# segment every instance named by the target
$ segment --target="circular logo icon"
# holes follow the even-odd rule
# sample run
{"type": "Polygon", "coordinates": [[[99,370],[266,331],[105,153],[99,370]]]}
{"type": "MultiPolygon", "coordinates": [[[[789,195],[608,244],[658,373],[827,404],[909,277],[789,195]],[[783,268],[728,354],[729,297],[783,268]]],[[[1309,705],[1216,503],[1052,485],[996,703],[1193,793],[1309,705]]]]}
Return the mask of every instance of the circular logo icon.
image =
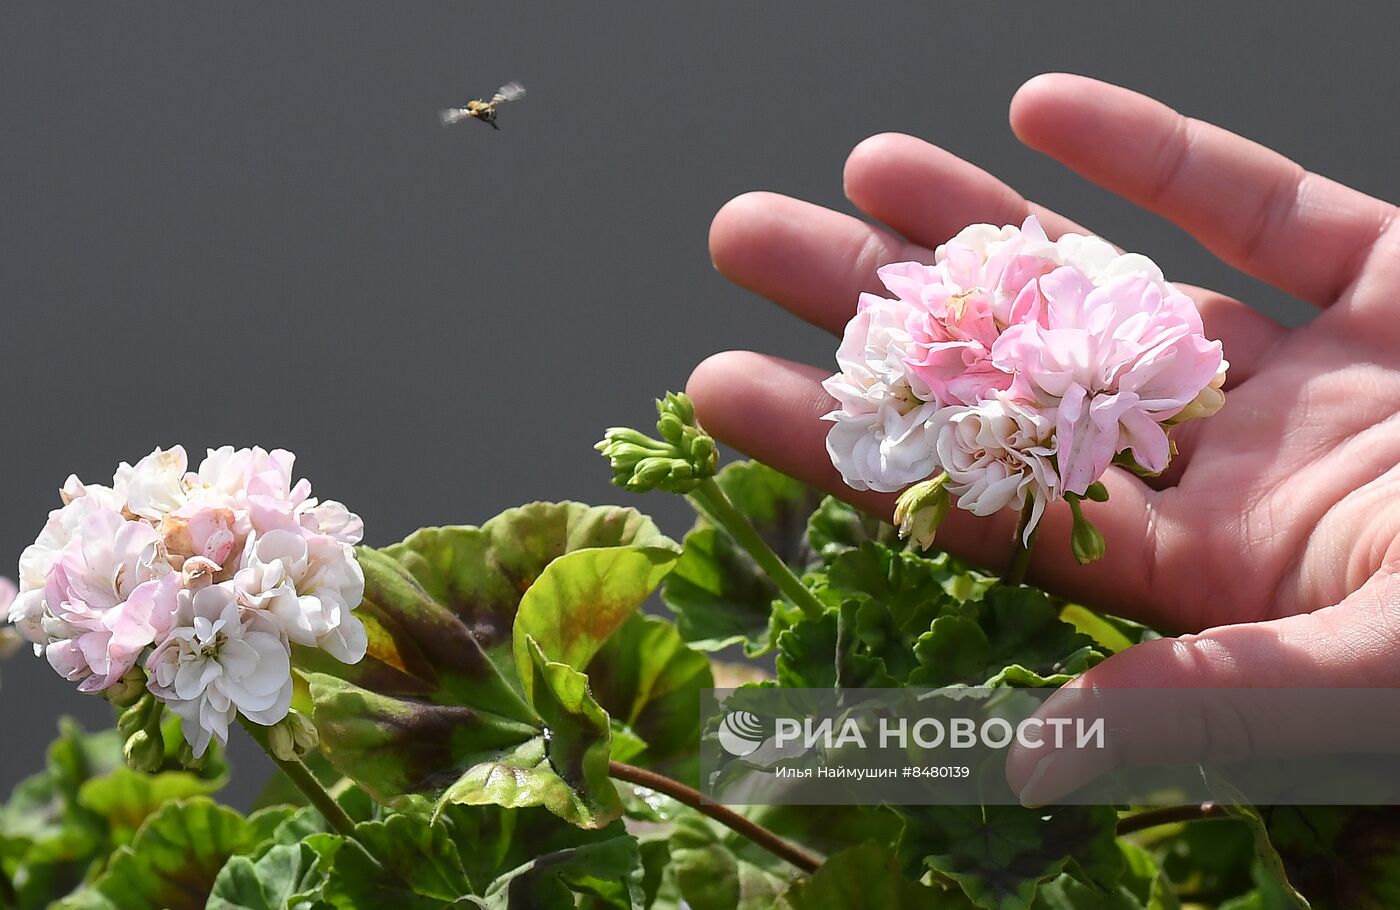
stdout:
{"type": "Polygon", "coordinates": [[[725,751],[734,756],[739,757],[747,756],[758,749],[766,738],[766,726],[759,717],[749,712],[739,711],[727,714],[719,726],[717,736],[720,744],[725,751]]]}

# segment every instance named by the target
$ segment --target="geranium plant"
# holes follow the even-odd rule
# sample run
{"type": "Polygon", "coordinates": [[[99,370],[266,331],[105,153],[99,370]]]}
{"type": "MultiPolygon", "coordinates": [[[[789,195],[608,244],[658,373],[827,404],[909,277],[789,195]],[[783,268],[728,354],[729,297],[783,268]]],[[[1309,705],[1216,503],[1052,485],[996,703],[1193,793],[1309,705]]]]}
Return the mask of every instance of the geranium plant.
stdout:
{"type": "MultiPolygon", "coordinates": [[[[927,546],[951,498],[971,511],[1022,510],[1015,546],[1024,551],[1043,507],[1098,497],[1097,480],[1111,461],[1160,472],[1170,456],[1169,425],[1218,407],[1222,352],[1151,264],[1086,237],[1048,243],[1032,222],[1019,229],[973,228],[948,245],[933,266],[890,266],[881,275],[896,299],[866,298],[842,345],[830,451],[850,484],[905,493],[895,528],[753,461],[725,466],[683,394],[659,400],[656,434],[613,428],[599,445],[622,488],[682,495],[696,508],[697,523],[678,544],[632,507],[534,502],[473,526],[425,528],[386,548],[361,547],[362,522],[340,503],[313,499],[286,451],[215,449],[195,468],[177,446],[119,468],[110,487],[69,480],[35,544],[25,551],[9,620],[62,677],[114,704],[115,729],[87,734],[63,721],[46,769],[18,785],[0,814],[0,905],[24,908],[633,908],[712,910],[936,907],[948,910],[1305,906],[1286,873],[1331,850],[1378,850],[1363,812],[1262,812],[1247,807],[717,806],[699,795],[700,693],[717,683],[803,689],[919,686],[1052,687],[1154,632],[966,565],[927,546]],[[220,748],[242,727],[283,771],[248,815],[212,801],[229,773],[220,748]],[[670,618],[641,609],[658,589],[670,618]]],[[[1075,555],[1095,555],[1090,532],[1075,555]]]]}

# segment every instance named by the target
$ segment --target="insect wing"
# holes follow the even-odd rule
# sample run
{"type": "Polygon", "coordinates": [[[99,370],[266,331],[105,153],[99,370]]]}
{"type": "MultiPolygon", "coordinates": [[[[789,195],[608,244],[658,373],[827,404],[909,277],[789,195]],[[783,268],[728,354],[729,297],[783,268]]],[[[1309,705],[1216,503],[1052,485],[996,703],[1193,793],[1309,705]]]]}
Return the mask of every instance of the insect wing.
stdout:
{"type": "Polygon", "coordinates": [[[472,115],[468,109],[464,108],[448,108],[440,111],[439,115],[441,122],[444,126],[451,125],[470,118],[472,115]]]}
{"type": "Polygon", "coordinates": [[[526,93],[525,89],[519,82],[511,81],[502,86],[493,97],[491,103],[494,104],[516,101],[524,97],[526,93]]]}

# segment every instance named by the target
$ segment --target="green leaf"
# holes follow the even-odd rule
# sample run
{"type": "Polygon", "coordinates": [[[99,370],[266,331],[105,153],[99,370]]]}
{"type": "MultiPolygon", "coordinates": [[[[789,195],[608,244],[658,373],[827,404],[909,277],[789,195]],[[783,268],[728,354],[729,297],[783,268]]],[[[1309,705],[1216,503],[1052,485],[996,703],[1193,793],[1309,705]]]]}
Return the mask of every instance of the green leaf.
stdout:
{"type": "Polygon", "coordinates": [[[712,651],[743,643],[748,652],[755,655],[765,651],[769,617],[778,594],[776,586],[756,566],[741,547],[720,530],[705,525],[686,534],[683,556],[663,586],[662,599],[674,613],[679,632],[691,646],[703,651],[712,651]]]}
{"type": "Polygon", "coordinates": [[[622,806],[608,774],[610,731],[609,718],[589,693],[587,677],[565,664],[548,661],[532,638],[525,639],[537,684],[534,703],[543,723],[540,730],[509,753],[474,765],[443,793],[438,807],[453,803],[472,805],[491,804],[514,808],[541,805],[573,823],[590,828],[601,827],[621,816],[622,806]]]}
{"type": "Polygon", "coordinates": [[[61,902],[63,910],[161,910],[197,910],[204,907],[218,875],[230,857],[253,852],[290,813],[286,810],[265,810],[248,818],[202,797],[168,804],[146,821],[129,846],[121,848],[113,856],[107,869],[91,886],[61,902]]]}
{"type": "Polygon", "coordinates": [[[833,854],[853,844],[869,841],[885,844],[896,843],[904,823],[895,812],[884,806],[818,805],[780,805],[773,806],[750,807],[743,813],[760,825],[787,840],[820,854],[833,854]]]}
{"type": "Polygon", "coordinates": [[[909,552],[898,552],[871,542],[836,556],[819,585],[826,602],[841,604],[837,652],[839,684],[845,687],[889,687],[902,685],[919,666],[914,646],[938,616],[961,616],[973,609],[952,592],[980,593],[981,580],[965,573],[945,553],[926,558],[909,552]]]}
{"type": "Polygon", "coordinates": [[[776,905],[777,910],[970,910],[973,906],[959,892],[933,889],[904,879],[896,860],[888,848],[874,844],[863,844],[833,855],[809,878],[794,882],[776,905]]]}
{"type": "Polygon", "coordinates": [[[1376,910],[1400,906],[1400,820],[1392,807],[1317,806],[1313,807],[1273,807],[1254,814],[1282,864],[1274,864],[1263,839],[1258,844],[1265,872],[1279,884],[1295,888],[1315,910],[1376,910]]]}
{"type": "Polygon", "coordinates": [[[323,889],[324,899],[334,907],[350,910],[367,907],[430,908],[448,906],[472,892],[455,845],[446,825],[404,815],[394,815],[381,822],[364,822],[356,826],[354,839],[346,841],[334,855],[323,889]]]}
{"type": "Polygon", "coordinates": [[[497,879],[528,862],[536,856],[625,836],[626,832],[620,821],[594,830],[577,828],[542,808],[504,809],[494,805],[472,806],[454,804],[444,807],[438,819],[450,830],[474,893],[483,894],[497,879]]]}
{"type": "Polygon", "coordinates": [[[1194,903],[1218,904],[1251,891],[1256,885],[1250,873],[1255,863],[1255,834],[1246,823],[1233,819],[1221,819],[1203,823],[1182,824],[1162,833],[1171,835],[1158,847],[1162,868],[1174,883],[1179,896],[1194,903]]]}
{"type": "Polygon", "coordinates": [[[495,910],[574,910],[579,896],[587,897],[589,907],[608,907],[630,910],[644,907],[643,868],[637,840],[625,835],[554,851],[542,853],[493,882],[483,896],[482,906],[495,910]]]}
{"type": "MultiPolygon", "coordinates": [[[[765,652],[771,645],[769,618],[780,591],[739,544],[703,517],[685,538],[684,553],[663,587],[662,598],[675,614],[679,633],[692,647],[709,652],[742,642],[751,655],[765,652]]],[[[807,518],[821,496],[807,486],[755,461],[728,464],[714,480],[775,553],[800,576],[814,564],[815,556],[804,538],[807,518]]]]}
{"type": "Polygon", "coordinates": [[[78,799],[85,808],[101,817],[107,822],[113,843],[120,846],[130,843],[136,832],[146,820],[166,803],[190,797],[211,795],[222,787],[223,781],[205,779],[189,772],[163,772],[153,775],[136,772],[120,766],[104,776],[87,781],[80,789],[78,799]]]}
{"type": "Polygon", "coordinates": [[[337,769],[384,803],[407,794],[449,794],[448,801],[500,800],[505,806],[548,805],[582,825],[602,825],[618,811],[613,790],[599,786],[598,766],[607,767],[607,717],[587,694],[586,682],[567,662],[584,666],[616,627],[632,614],[676,558],[677,547],[634,509],[538,503],[505,512],[480,527],[428,528],[383,551],[360,550],[367,586],[362,612],[371,631],[368,657],[354,668],[321,662],[307,675],[323,752],[337,769]],[[524,650],[518,664],[511,655],[534,632],[541,636],[548,660],[540,665],[524,650]],[[519,618],[521,636],[513,647],[510,630],[519,618]],[[541,673],[549,677],[543,692],[538,689],[541,673]]]}
{"type": "Polygon", "coordinates": [[[957,884],[975,905],[986,910],[1025,910],[1033,904],[1039,884],[1065,872],[1103,892],[1113,887],[1123,871],[1123,859],[1115,843],[1116,813],[1109,807],[1061,807],[1036,811],[1015,806],[960,807],[956,806],[900,807],[906,825],[899,840],[899,856],[908,874],[916,876],[927,870],[939,879],[957,884]]]}
{"type": "Polygon", "coordinates": [[[891,612],[901,616],[911,612],[923,620],[903,618],[905,624],[926,628],[932,617],[957,609],[961,602],[977,598],[992,585],[992,577],[973,572],[945,553],[921,555],[906,551],[897,551],[875,543],[866,543],[857,549],[846,551],[832,561],[826,572],[826,587],[836,600],[873,601],[887,606],[891,612]]]}
{"type": "Polygon", "coordinates": [[[483,648],[490,639],[477,627],[464,622],[460,613],[429,595],[400,562],[384,551],[361,548],[357,554],[366,578],[366,594],[359,610],[371,631],[367,656],[358,664],[348,666],[333,660],[317,662],[311,649],[297,654],[297,665],[341,678],[379,694],[428,699],[440,704],[469,705],[500,716],[524,719],[530,717],[527,705],[483,648]]]}
{"type": "Polygon", "coordinates": [[[1100,661],[1104,656],[1089,638],[1059,619],[1059,610],[1047,594],[1024,587],[1012,588],[1000,586],[990,589],[973,617],[950,615],[940,616],[919,640],[914,649],[921,666],[909,676],[909,685],[938,687],[963,685],[977,687],[1020,686],[1059,686],[1100,661]]]}
{"type": "Polygon", "coordinates": [[[675,550],[677,545],[659,532],[652,521],[633,509],[613,506],[591,507],[578,503],[538,503],[507,510],[478,528],[469,526],[425,528],[382,551],[403,564],[431,597],[451,611],[489,654],[502,649],[509,653],[510,635],[521,600],[552,561],[575,551],[600,548],[634,548],[642,550],[675,550]]]}
{"type": "Polygon", "coordinates": [[[355,780],[382,803],[407,793],[438,793],[466,770],[493,761],[540,737],[539,722],[526,705],[519,713],[526,717],[498,715],[461,704],[444,704],[378,694],[332,676],[311,673],[308,677],[316,706],[315,717],[324,752],[338,770],[355,780]]]}
{"type": "Polygon", "coordinates": [[[692,812],[679,818],[670,839],[670,850],[676,882],[681,895],[692,910],[769,910],[789,885],[794,872],[787,865],[730,830],[692,812]]]}
{"type": "Polygon", "coordinates": [[[1180,910],[1181,905],[1172,890],[1170,882],[1146,852],[1123,840],[1118,844],[1125,862],[1125,871],[1119,883],[1107,888],[1085,882],[1071,874],[1064,873],[1039,887],[1032,910],[1180,910]]]}
{"type": "Polygon", "coordinates": [[[829,612],[817,618],[803,618],[777,636],[776,674],[780,685],[789,688],[831,688],[837,684],[836,657],[838,619],[835,613],[829,612]]]}
{"type": "Polygon", "coordinates": [[[48,765],[64,799],[71,803],[76,802],[82,783],[122,766],[122,739],[116,730],[105,730],[91,734],[84,733],[75,720],[66,717],[59,720],[60,735],[48,748],[48,765]]]}
{"type": "Polygon", "coordinates": [[[318,855],[310,845],[304,842],[272,846],[255,862],[246,856],[239,855],[231,857],[217,876],[207,906],[207,910],[282,910],[295,900],[297,904],[311,904],[310,895],[318,894],[325,877],[318,865],[318,855]]]}
{"type": "Polygon", "coordinates": [[[587,895],[605,906],[640,907],[641,865],[636,841],[617,824],[601,831],[586,831],[566,825],[544,811],[449,805],[435,821],[411,815],[395,815],[382,822],[363,823],[356,828],[356,841],[347,841],[333,856],[322,895],[331,906],[343,910],[383,906],[403,910],[451,907],[506,908],[530,910],[575,906],[575,895],[587,895]]]}
{"type": "Polygon", "coordinates": [[[912,642],[905,648],[898,647],[898,639],[888,636],[884,626],[894,625],[894,618],[882,605],[871,603],[861,604],[851,601],[842,605],[837,614],[837,634],[835,644],[836,686],[842,688],[898,688],[914,662],[912,642]],[[872,649],[861,635],[861,616],[863,610],[867,619],[875,618],[875,624],[867,623],[867,628],[873,628],[880,647],[872,649]],[[892,675],[886,658],[896,666],[895,672],[903,674],[898,678],[892,675]]]}
{"type": "Polygon", "coordinates": [[[658,617],[637,614],[630,616],[587,665],[586,672],[593,695],[614,722],[621,723],[644,743],[644,750],[626,760],[696,783],[701,725],[700,691],[715,685],[708,658],[686,645],[673,625],[658,617]]]}
{"type": "Polygon", "coordinates": [[[106,821],[79,803],[79,793],[86,783],[121,766],[121,740],[114,729],[87,735],[70,717],[59,720],[59,736],[49,748],[47,769],[20,782],[0,811],[0,875],[5,875],[14,886],[21,909],[43,907],[81,885],[113,849],[106,821]]]}
{"type": "Polygon", "coordinates": [[[680,551],[673,546],[661,546],[583,550],[567,554],[550,563],[523,596],[515,619],[513,636],[515,660],[527,699],[533,694],[533,675],[527,670],[531,663],[525,642],[533,638],[547,658],[582,671],[612,634],[633,615],[679,559],[680,551]]]}
{"type": "Polygon", "coordinates": [[[1126,649],[1135,643],[1124,632],[1107,617],[1076,604],[1069,604],[1062,609],[1060,615],[1061,620],[1073,626],[1078,631],[1094,640],[1095,644],[1108,653],[1115,653],[1126,649]]]}
{"type": "Polygon", "coordinates": [[[825,497],[810,517],[807,527],[807,537],[809,545],[821,559],[829,563],[844,553],[871,542],[895,549],[901,549],[903,545],[894,526],[871,516],[834,497],[825,497]]]}
{"type": "MultiPolygon", "coordinates": [[[[1246,864],[1245,870],[1250,872],[1254,888],[1247,893],[1219,904],[1219,910],[1301,910],[1308,910],[1310,905],[1284,880],[1270,870],[1265,862],[1257,861],[1252,864],[1246,864]]],[[[1345,903],[1333,906],[1350,906],[1345,903]]],[[[1195,905],[1188,905],[1193,910],[1195,905]]]]}

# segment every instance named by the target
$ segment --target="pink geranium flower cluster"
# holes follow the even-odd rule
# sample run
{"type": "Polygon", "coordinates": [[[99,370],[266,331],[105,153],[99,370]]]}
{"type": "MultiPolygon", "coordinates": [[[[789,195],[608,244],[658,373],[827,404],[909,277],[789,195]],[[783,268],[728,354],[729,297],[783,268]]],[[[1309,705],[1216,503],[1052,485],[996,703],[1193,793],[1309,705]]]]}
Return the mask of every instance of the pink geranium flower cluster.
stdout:
{"type": "Polygon", "coordinates": [[[1117,458],[1146,473],[1162,472],[1172,453],[1166,430],[1173,422],[1219,410],[1226,366],[1219,342],[1206,339],[1194,301],[1167,282],[1153,261],[1139,254],[1122,254],[1100,238],[1070,234],[1051,242],[1033,216],[1020,227],[970,226],[936,251],[934,264],[902,263],[880,268],[878,275],[893,299],[863,293],[837,353],[840,372],[823,383],[839,406],[825,417],[834,423],[828,437],[829,456],[852,488],[891,492],[940,474],[959,506],[980,515],[1032,505],[1025,534],[1030,535],[1048,502],[1085,494],[1117,458]]]}
{"type": "Polygon", "coordinates": [[[9,620],[59,674],[85,692],[100,693],[120,683],[136,666],[144,667],[147,688],[178,715],[195,755],[202,755],[212,738],[226,743],[228,727],[238,713],[258,723],[272,726],[288,714],[292,692],[290,644],[319,648],[345,663],[359,662],[367,648],[366,630],[353,612],[363,598],[364,578],[352,547],[362,538],[363,522],[338,502],[313,499],[308,481],[293,482],[293,455],[285,450],[212,449],[196,470],[190,470],[184,449],[178,446],[118,467],[111,486],[89,485],[71,476],[60,491],[64,506],[53,511],[35,542],[21,555],[19,592],[9,607],[9,620]]]}

